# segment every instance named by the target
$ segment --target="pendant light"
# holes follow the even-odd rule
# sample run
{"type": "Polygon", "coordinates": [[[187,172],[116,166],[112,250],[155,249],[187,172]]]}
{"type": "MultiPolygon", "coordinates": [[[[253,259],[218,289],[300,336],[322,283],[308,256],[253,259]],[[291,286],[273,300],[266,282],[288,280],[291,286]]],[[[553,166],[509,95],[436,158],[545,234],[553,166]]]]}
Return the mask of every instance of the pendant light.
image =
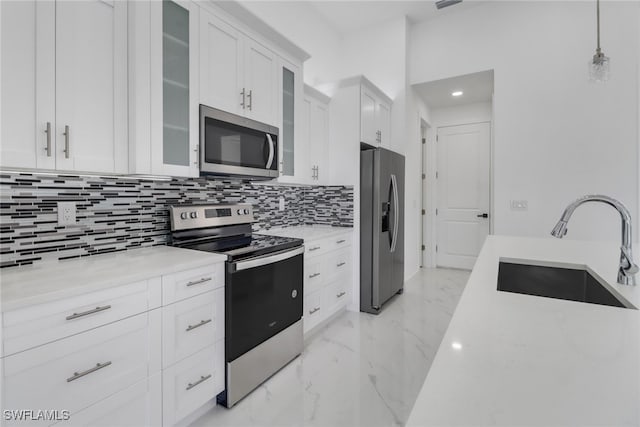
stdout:
{"type": "Polygon", "coordinates": [[[610,61],[609,57],[605,56],[600,47],[600,0],[597,0],[597,47],[596,52],[592,59],[589,62],[589,71],[590,81],[597,82],[606,82],[610,76],[610,61]]]}

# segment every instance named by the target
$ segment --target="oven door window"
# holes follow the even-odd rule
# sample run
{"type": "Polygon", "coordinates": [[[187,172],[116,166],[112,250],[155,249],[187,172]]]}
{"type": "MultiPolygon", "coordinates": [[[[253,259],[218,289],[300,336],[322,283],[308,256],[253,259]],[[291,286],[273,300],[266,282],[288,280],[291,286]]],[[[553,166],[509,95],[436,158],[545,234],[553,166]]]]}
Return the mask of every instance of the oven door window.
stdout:
{"type": "Polygon", "coordinates": [[[206,117],[205,122],[205,162],[219,164],[264,169],[277,170],[278,158],[278,140],[277,135],[267,133],[206,117]]]}
{"type": "MultiPolygon", "coordinates": [[[[270,264],[230,273],[227,278],[226,295],[226,355],[227,361],[231,361],[283,330],[302,318],[303,306],[303,254],[290,258],[270,264]]],[[[232,263],[230,272],[234,269],[232,263]]]]}

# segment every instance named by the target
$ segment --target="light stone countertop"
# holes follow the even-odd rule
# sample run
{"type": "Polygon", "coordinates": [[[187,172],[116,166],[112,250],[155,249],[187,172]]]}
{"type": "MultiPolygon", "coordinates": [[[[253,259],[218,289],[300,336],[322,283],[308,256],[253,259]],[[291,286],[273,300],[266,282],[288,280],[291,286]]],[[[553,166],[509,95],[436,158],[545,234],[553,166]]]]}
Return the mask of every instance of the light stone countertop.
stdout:
{"type": "Polygon", "coordinates": [[[617,285],[616,278],[620,246],[614,243],[490,236],[485,243],[409,418],[407,426],[499,425],[562,426],[604,425],[611,426],[640,426],[640,310],[628,309],[497,291],[498,266],[500,258],[586,265],[633,305],[640,308],[640,285],[632,286],[617,285]]]}
{"type": "Polygon", "coordinates": [[[353,232],[353,228],[349,227],[337,227],[318,225],[313,225],[311,226],[298,226],[278,228],[270,228],[272,229],[258,231],[257,234],[271,235],[296,238],[302,239],[308,242],[309,241],[317,240],[343,234],[353,232]]]}
{"type": "Polygon", "coordinates": [[[155,277],[225,261],[227,256],[217,254],[168,246],[154,246],[67,260],[45,262],[29,266],[13,267],[0,270],[0,297],[2,313],[27,306],[49,302],[155,277]]]}

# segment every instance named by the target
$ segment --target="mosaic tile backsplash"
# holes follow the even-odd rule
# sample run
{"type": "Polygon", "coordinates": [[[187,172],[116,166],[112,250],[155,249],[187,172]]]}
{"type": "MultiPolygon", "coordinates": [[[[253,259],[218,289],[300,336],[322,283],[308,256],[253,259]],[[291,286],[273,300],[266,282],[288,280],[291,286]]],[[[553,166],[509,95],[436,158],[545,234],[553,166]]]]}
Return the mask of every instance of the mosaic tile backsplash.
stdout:
{"type": "Polygon", "coordinates": [[[276,227],[317,224],[345,227],[353,227],[353,186],[294,186],[255,184],[231,179],[177,179],[162,181],[115,177],[89,177],[85,176],[3,173],[0,177],[0,267],[5,268],[50,260],[73,258],[140,247],[166,244],[169,232],[169,205],[183,203],[249,203],[253,205],[256,219],[254,231],[276,227]],[[73,226],[57,226],[57,205],[58,201],[75,201],[77,211],[77,224],[73,226]],[[285,197],[285,211],[279,210],[279,197],[285,197]]]}

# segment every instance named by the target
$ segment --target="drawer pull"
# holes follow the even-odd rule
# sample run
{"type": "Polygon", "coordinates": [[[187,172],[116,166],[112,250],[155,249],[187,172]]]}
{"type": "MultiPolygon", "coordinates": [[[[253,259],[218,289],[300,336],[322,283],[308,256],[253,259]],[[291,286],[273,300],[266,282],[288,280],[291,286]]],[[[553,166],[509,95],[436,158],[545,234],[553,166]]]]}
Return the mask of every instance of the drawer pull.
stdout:
{"type": "Polygon", "coordinates": [[[341,267],[345,265],[347,263],[345,262],[341,262],[337,264],[337,267],[341,267]]]}
{"type": "Polygon", "coordinates": [[[344,239],[340,239],[342,240],[339,240],[335,243],[340,244],[344,243],[347,241],[344,239]]]}
{"type": "Polygon", "coordinates": [[[321,248],[320,246],[317,246],[309,248],[309,252],[315,251],[321,248]]]}
{"type": "Polygon", "coordinates": [[[346,293],[347,292],[343,291],[339,293],[335,296],[338,298],[340,298],[346,294],[346,293]]]}
{"type": "Polygon", "coordinates": [[[111,308],[111,305],[107,305],[103,306],[100,306],[90,310],[84,312],[78,313],[73,313],[73,314],[66,317],[66,320],[71,320],[79,318],[88,315],[96,313],[107,310],[111,308]]]}
{"type": "Polygon", "coordinates": [[[312,315],[321,309],[319,308],[321,307],[316,307],[308,312],[310,313],[308,314],[312,315]]]}
{"type": "Polygon", "coordinates": [[[195,387],[212,377],[212,376],[210,373],[209,375],[203,376],[201,376],[199,380],[193,383],[189,383],[187,387],[186,388],[187,391],[195,387]]]}
{"type": "Polygon", "coordinates": [[[82,377],[97,371],[111,365],[113,363],[110,361],[108,361],[104,363],[97,363],[96,366],[82,372],[74,372],[73,376],[66,379],[67,382],[71,382],[82,377]]]}
{"type": "Polygon", "coordinates": [[[321,275],[321,273],[317,272],[319,273],[316,273],[309,275],[309,279],[312,279],[321,275]]]}
{"type": "Polygon", "coordinates": [[[188,325],[188,328],[185,330],[188,332],[195,329],[200,327],[213,321],[211,320],[213,319],[206,319],[208,320],[203,320],[197,324],[195,325],[188,325]]]}
{"type": "Polygon", "coordinates": [[[188,287],[199,284],[207,282],[212,280],[211,276],[207,278],[203,278],[199,280],[189,282],[185,285],[188,287]]]}

